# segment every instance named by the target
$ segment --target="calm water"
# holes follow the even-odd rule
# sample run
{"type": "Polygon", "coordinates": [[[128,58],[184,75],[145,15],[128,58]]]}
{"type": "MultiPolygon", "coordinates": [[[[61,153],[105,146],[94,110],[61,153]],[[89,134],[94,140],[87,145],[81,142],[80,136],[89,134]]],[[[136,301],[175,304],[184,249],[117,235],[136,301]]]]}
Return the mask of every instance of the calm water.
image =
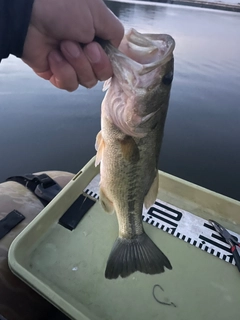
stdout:
{"type": "MultiPolygon", "coordinates": [[[[159,168],[172,174],[234,198],[240,200],[240,141],[240,43],[239,39],[240,21],[240,14],[227,12],[166,5],[158,5],[130,4],[107,1],[108,6],[119,16],[127,29],[133,27],[142,32],[163,33],[170,33],[176,39],[175,60],[175,74],[160,161],[159,168]]],[[[62,170],[77,172],[94,154],[95,137],[100,127],[100,106],[103,95],[101,90],[102,84],[91,90],[80,88],[74,93],[62,92],[36,76],[20,61],[12,57],[0,64],[0,126],[1,130],[0,141],[0,181],[11,175],[42,170],[62,170]]]]}

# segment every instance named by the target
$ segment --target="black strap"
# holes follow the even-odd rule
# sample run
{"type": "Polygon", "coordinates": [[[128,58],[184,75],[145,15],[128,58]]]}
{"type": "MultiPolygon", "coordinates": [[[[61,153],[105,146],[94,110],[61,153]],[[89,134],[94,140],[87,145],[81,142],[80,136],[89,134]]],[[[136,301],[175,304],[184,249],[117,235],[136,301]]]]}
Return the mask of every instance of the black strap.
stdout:
{"type": "Polygon", "coordinates": [[[2,219],[0,221],[0,239],[1,239],[7,234],[16,226],[23,220],[26,219],[24,218],[26,217],[16,210],[13,210],[6,216],[2,219]]]}
{"type": "Polygon", "coordinates": [[[93,200],[81,194],[77,199],[67,210],[59,220],[59,224],[68,229],[72,231],[74,229],[75,229],[81,220],[90,209],[95,203],[93,200]]]}
{"type": "Polygon", "coordinates": [[[51,178],[46,174],[35,175],[31,174],[25,174],[27,175],[9,177],[6,181],[14,181],[19,183],[26,187],[35,194],[40,201],[45,206],[62,190],[58,183],[57,183],[51,178]]]}

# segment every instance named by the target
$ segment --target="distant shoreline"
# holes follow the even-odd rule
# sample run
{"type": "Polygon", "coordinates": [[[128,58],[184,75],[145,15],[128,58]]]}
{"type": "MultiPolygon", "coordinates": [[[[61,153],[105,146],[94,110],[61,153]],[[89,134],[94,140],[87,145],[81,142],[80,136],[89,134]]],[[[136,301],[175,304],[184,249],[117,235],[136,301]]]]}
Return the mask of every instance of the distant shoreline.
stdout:
{"type": "Polygon", "coordinates": [[[196,7],[211,9],[221,10],[228,11],[236,12],[240,12],[240,0],[188,0],[139,0],[135,1],[127,0],[126,1],[122,0],[109,0],[107,1],[125,2],[129,3],[133,2],[134,3],[139,2],[137,3],[145,2],[154,3],[154,2],[158,3],[167,4],[172,4],[189,6],[196,7]]]}
{"type": "MultiPolygon", "coordinates": [[[[184,5],[198,7],[213,9],[231,11],[236,12],[240,12],[240,0],[239,1],[239,3],[228,3],[221,1],[217,2],[219,1],[213,2],[215,1],[196,0],[168,0],[165,2],[164,0],[164,3],[176,4],[180,5],[184,5]]],[[[163,2],[161,1],[155,1],[158,2],[163,2]]]]}

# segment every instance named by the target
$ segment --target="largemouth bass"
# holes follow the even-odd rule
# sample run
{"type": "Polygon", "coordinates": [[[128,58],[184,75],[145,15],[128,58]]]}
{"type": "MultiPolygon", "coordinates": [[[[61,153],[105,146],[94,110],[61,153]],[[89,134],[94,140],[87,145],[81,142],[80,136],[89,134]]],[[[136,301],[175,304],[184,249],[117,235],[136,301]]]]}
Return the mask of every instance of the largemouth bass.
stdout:
{"type": "Polygon", "coordinates": [[[141,34],[132,28],[125,36],[120,46],[120,50],[116,49],[108,41],[102,44],[109,57],[113,67],[113,77],[105,83],[106,94],[102,103],[101,114],[101,129],[96,138],[96,165],[100,164],[100,202],[105,211],[110,213],[115,211],[117,216],[119,228],[119,235],[114,244],[107,262],[105,277],[111,279],[120,276],[124,278],[137,271],[149,274],[156,274],[164,272],[164,268],[173,269],[168,259],[163,253],[144,232],[142,221],[142,214],[143,204],[147,209],[155,202],[158,191],[158,171],[157,167],[167,111],[173,74],[173,53],[175,42],[171,36],[162,34],[141,34]]]}

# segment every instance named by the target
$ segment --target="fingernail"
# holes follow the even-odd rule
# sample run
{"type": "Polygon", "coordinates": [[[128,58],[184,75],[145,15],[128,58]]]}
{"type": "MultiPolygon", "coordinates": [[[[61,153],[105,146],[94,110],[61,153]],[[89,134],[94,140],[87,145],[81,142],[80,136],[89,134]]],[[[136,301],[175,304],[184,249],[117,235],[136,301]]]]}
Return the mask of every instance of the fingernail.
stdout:
{"type": "Polygon", "coordinates": [[[52,59],[58,63],[62,62],[63,60],[62,56],[56,51],[52,52],[51,51],[50,58],[52,59]]]}
{"type": "Polygon", "coordinates": [[[84,84],[84,86],[88,89],[92,88],[93,87],[97,84],[97,81],[91,81],[84,84]]]}
{"type": "Polygon", "coordinates": [[[74,58],[78,58],[80,55],[80,51],[78,46],[74,43],[70,42],[67,42],[63,44],[64,49],[67,51],[70,56],[74,58]]]}
{"type": "Polygon", "coordinates": [[[88,59],[89,59],[91,63],[98,63],[101,59],[101,54],[97,44],[96,43],[92,43],[88,45],[87,45],[85,49],[85,52],[88,57],[88,59]]]}

